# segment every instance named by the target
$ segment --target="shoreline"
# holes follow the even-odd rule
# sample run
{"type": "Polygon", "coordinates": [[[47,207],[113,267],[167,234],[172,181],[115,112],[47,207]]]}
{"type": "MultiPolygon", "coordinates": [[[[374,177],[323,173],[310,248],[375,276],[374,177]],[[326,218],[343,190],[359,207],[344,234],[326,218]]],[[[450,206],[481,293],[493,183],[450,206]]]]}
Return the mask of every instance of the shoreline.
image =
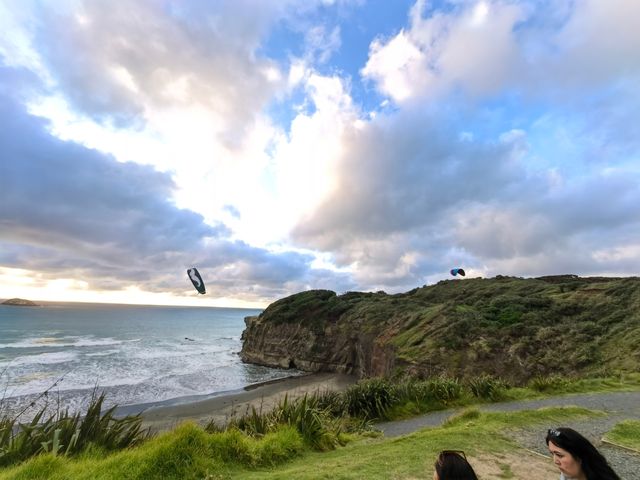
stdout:
{"type": "Polygon", "coordinates": [[[291,399],[318,392],[333,391],[343,391],[356,382],[357,378],[351,375],[332,373],[312,373],[302,375],[290,376],[249,385],[239,389],[220,392],[215,394],[192,397],[182,397],[157,403],[122,406],[115,411],[118,416],[141,414],[143,421],[143,428],[150,428],[153,433],[172,429],[185,421],[193,421],[203,426],[213,420],[219,425],[226,423],[232,416],[241,416],[253,407],[266,412],[275,407],[286,395],[291,399]]]}

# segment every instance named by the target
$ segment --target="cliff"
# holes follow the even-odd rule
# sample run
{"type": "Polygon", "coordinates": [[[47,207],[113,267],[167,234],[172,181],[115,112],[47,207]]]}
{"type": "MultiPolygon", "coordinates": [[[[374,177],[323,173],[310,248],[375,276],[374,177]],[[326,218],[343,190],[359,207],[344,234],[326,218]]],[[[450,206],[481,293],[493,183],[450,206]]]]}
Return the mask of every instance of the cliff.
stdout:
{"type": "Polygon", "coordinates": [[[441,373],[464,377],[485,373],[496,375],[517,383],[541,374],[571,374],[575,373],[608,374],[614,371],[637,371],[640,366],[640,281],[637,277],[623,278],[580,278],[572,275],[527,279],[499,276],[492,279],[472,279],[445,281],[397,295],[351,292],[340,295],[328,290],[305,291],[277,301],[256,317],[247,317],[241,356],[244,362],[310,371],[352,373],[362,377],[410,374],[417,376],[429,376],[441,373]]]}

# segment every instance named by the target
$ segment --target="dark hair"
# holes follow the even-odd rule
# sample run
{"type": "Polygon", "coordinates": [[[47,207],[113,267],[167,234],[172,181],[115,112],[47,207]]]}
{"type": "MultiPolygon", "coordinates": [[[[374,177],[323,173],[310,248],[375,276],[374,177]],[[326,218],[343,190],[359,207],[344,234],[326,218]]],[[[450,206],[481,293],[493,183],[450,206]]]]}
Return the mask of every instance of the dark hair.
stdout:
{"type": "Polygon", "coordinates": [[[435,467],[439,480],[478,480],[478,479],[473,469],[466,459],[464,452],[460,451],[445,450],[440,452],[435,463],[435,467]]]}
{"type": "Polygon", "coordinates": [[[567,451],[576,459],[580,461],[581,467],[587,479],[588,480],[620,480],[620,478],[611,467],[604,456],[583,436],[573,429],[564,427],[557,428],[548,430],[545,440],[547,445],[551,442],[555,445],[567,451]]]}

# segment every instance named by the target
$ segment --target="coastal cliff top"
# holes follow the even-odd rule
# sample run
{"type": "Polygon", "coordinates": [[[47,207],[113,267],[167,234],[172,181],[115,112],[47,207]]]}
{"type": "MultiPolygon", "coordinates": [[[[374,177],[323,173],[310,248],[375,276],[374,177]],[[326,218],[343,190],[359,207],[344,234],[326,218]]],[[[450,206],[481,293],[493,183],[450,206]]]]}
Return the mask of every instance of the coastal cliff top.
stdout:
{"type": "MultiPolygon", "coordinates": [[[[579,373],[602,374],[640,369],[640,277],[579,277],[573,274],[530,278],[504,276],[441,281],[435,284],[392,295],[381,292],[347,292],[339,295],[329,290],[313,290],[298,293],[271,303],[255,321],[246,338],[259,334],[261,326],[272,325],[271,334],[276,336],[296,325],[308,333],[308,343],[313,339],[325,339],[326,346],[339,342],[327,341],[328,336],[339,338],[370,339],[378,351],[392,351],[393,369],[389,374],[405,371],[423,375],[443,373],[465,377],[486,373],[522,380],[539,375],[579,373]]],[[[291,340],[294,344],[303,333],[297,333],[291,340]]]]}

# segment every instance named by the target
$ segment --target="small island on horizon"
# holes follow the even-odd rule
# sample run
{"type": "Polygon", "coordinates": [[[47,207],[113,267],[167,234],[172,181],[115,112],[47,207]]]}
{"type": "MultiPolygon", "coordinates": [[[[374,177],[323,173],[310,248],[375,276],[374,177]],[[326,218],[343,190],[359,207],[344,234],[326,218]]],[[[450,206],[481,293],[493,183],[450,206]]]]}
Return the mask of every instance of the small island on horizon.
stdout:
{"type": "Polygon", "coordinates": [[[2,305],[19,306],[39,306],[39,305],[32,301],[24,299],[18,298],[13,298],[2,302],[2,305]]]}

